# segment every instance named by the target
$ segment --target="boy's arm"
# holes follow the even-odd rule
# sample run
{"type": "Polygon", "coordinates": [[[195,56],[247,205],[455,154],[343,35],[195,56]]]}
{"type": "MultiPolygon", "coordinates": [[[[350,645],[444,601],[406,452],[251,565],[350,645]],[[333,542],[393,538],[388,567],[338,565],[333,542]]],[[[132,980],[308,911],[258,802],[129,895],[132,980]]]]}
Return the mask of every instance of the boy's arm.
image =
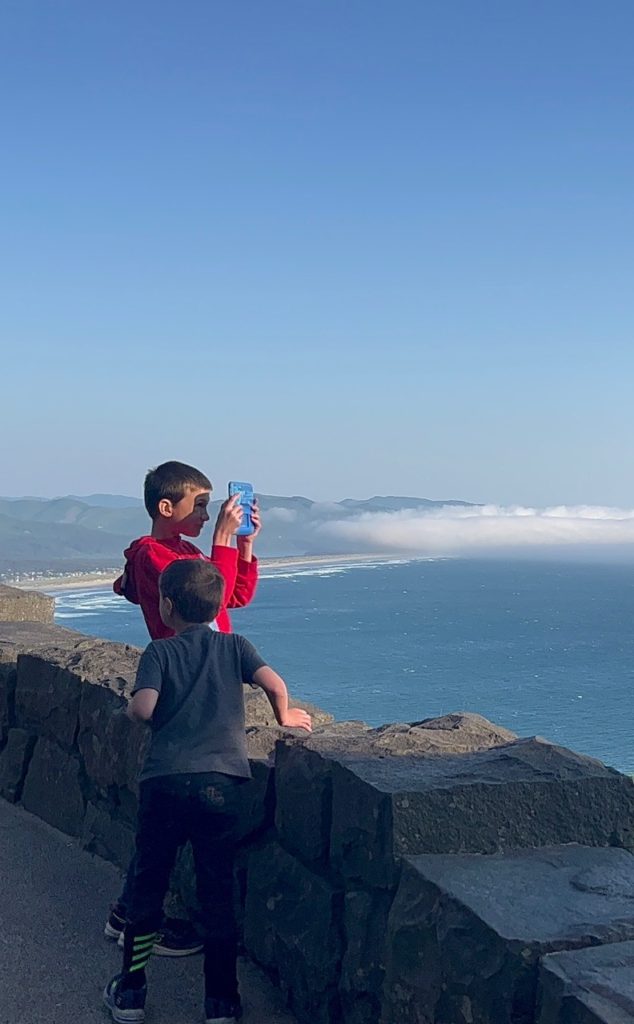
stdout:
{"type": "Polygon", "coordinates": [[[135,692],[128,704],[126,711],[128,717],[134,721],[141,722],[147,722],[151,719],[158,701],[159,694],[156,690],[145,688],[135,692]]]}
{"type": "Polygon", "coordinates": [[[237,537],[237,551],[230,545],[242,518],[242,510],[239,503],[239,495],[235,494],[224,502],[220,509],[214,531],[211,555],[211,560],[225,577],[225,608],[245,607],[254,597],[258,579],[257,559],[253,556],[253,543],[261,527],[257,502],[254,503],[251,514],[254,527],[254,533],[247,537],[237,537]]]}
{"type": "Polygon", "coordinates": [[[247,606],[253,598],[257,587],[258,579],[258,558],[252,557],[247,562],[239,553],[236,565],[236,575],[232,594],[227,594],[226,605],[229,609],[247,606]]]}
{"type": "Polygon", "coordinates": [[[162,687],[162,674],[161,665],[153,645],[151,643],[142,654],[137,671],[133,692],[127,708],[127,715],[134,721],[147,722],[151,719],[157,704],[162,687]]]}
{"type": "Polygon", "coordinates": [[[224,596],[224,607],[230,606],[231,599],[236,585],[237,574],[238,570],[238,554],[235,548],[214,543],[212,547],[210,560],[222,574],[225,583],[224,596]]]}
{"type": "Polygon", "coordinates": [[[272,669],[268,666],[262,666],[253,675],[253,682],[264,690],[271,705],[277,722],[282,726],[303,729],[308,732],[312,732],[311,716],[305,711],[299,708],[288,708],[288,692],[284,680],[272,669]]]}
{"type": "Polygon", "coordinates": [[[238,553],[232,545],[233,536],[240,523],[242,516],[242,510],[239,504],[239,495],[237,494],[224,501],[220,508],[214,530],[211,551],[210,560],[219,570],[223,576],[225,582],[224,607],[230,607],[232,598],[236,584],[238,553]]]}
{"type": "Polygon", "coordinates": [[[237,536],[238,559],[236,580],[233,591],[227,598],[227,608],[243,607],[249,604],[255,595],[258,579],[258,562],[253,553],[253,544],[261,528],[260,514],[256,501],[252,507],[251,517],[255,532],[248,536],[237,536]]]}

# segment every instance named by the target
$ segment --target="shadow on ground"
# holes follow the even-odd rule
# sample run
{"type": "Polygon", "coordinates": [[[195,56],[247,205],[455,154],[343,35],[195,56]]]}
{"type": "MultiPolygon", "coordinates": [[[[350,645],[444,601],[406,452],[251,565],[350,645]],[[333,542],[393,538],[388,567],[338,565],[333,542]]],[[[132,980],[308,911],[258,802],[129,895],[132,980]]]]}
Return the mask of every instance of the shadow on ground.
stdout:
{"type": "MultiPolygon", "coordinates": [[[[1,995],[0,1024],[66,1024],[70,1021],[105,1024],[110,1019],[100,1000],[104,984],[120,967],[120,951],[102,937],[105,914],[120,885],[120,874],[113,866],[79,850],[72,840],[25,812],[0,799],[0,989],[1,995]]],[[[150,966],[146,1024],[191,1024],[202,1021],[202,961],[199,956],[179,960],[155,959],[150,966]]],[[[241,986],[245,1012],[242,1024],[294,1024],[294,1020],[284,1008],[280,995],[252,964],[241,963],[241,986]]]]}

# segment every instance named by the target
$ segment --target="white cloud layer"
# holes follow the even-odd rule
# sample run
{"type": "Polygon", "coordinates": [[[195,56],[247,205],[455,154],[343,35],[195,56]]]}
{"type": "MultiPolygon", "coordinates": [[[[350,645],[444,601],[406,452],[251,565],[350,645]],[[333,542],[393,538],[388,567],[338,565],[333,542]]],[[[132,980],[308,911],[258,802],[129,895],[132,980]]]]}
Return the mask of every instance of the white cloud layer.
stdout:
{"type": "Polygon", "coordinates": [[[541,556],[580,555],[634,558],[634,510],[595,506],[556,506],[542,509],[518,506],[506,507],[487,505],[478,507],[461,507],[445,506],[427,511],[409,510],[392,513],[366,513],[348,519],[325,523],[318,527],[319,537],[346,550],[415,554],[423,556],[484,556],[522,553],[541,556]]]}
{"type": "Polygon", "coordinates": [[[266,515],[266,520],[281,523],[294,523],[297,519],[297,511],[295,510],[282,507],[274,507],[267,510],[266,515]]]}

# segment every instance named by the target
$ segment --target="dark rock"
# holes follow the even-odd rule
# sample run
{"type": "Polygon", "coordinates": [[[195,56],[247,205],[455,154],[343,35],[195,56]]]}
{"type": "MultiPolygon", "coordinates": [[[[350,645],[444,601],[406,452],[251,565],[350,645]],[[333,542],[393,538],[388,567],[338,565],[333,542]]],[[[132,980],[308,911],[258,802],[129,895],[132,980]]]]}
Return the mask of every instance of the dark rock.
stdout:
{"type": "Polygon", "coordinates": [[[16,665],[18,654],[53,647],[58,647],[70,650],[76,645],[90,640],[85,634],[54,625],[32,622],[10,622],[0,621],[0,663],[16,665]]]}
{"type": "Polygon", "coordinates": [[[354,891],[346,893],[344,905],[344,952],[340,983],[342,1019],[346,1024],[376,1024],[380,1017],[381,997],[385,966],[385,943],[389,911],[392,900],[392,892],[376,890],[372,892],[354,891]]]}
{"type": "MultiPolygon", "coordinates": [[[[313,708],[313,732],[309,734],[301,729],[290,729],[277,726],[246,726],[248,754],[250,758],[275,760],[276,744],[281,741],[295,742],[310,749],[319,749],[322,743],[322,737],[337,737],[342,734],[349,737],[361,731],[369,731],[370,727],[360,722],[333,722],[330,717],[313,708]],[[324,717],[331,719],[323,723],[324,717]]],[[[301,705],[307,709],[313,707],[309,705],[301,705]]]]}
{"type": "Polygon", "coordinates": [[[588,845],[634,845],[634,782],[597,761],[537,739],[528,739],[476,753],[439,757],[339,757],[332,765],[333,793],[331,864],[356,885],[389,886],[397,879],[399,857],[413,853],[492,852],[515,847],[542,846],[576,842],[588,845]]]}
{"type": "Polygon", "coordinates": [[[122,821],[113,818],[107,806],[99,806],[89,802],[86,808],[80,840],[81,846],[88,851],[113,862],[126,871],[135,849],[135,831],[127,824],[122,821]]]}
{"type": "Polygon", "coordinates": [[[285,898],[283,890],[283,873],[285,864],[289,856],[276,842],[270,842],[251,851],[248,856],[246,890],[244,932],[245,947],[250,955],[265,968],[275,971],[275,926],[277,905],[285,898]]]}
{"type": "Polygon", "coordinates": [[[66,667],[83,681],[108,687],[115,693],[129,696],[134,684],[139,661],[142,651],[138,648],[130,645],[88,637],[83,637],[82,641],[76,644],[66,667]]]}
{"type": "Polygon", "coordinates": [[[71,648],[73,644],[86,639],[82,634],[52,626],[31,622],[0,622],[0,748],[6,741],[9,729],[15,725],[14,716],[14,704],[17,662],[18,656],[23,653],[49,647],[56,643],[71,648]]]}
{"type": "Polygon", "coordinates": [[[341,959],[341,930],[343,894],[329,884],[327,880],[309,870],[277,844],[273,843],[253,853],[249,860],[244,932],[246,950],[259,962],[278,974],[281,987],[286,992],[290,1005],[300,1020],[317,1024],[333,1024],[340,1019],[339,1001],[337,988],[341,959]]]}
{"type": "Polygon", "coordinates": [[[0,749],[3,747],[8,737],[9,731],[13,724],[13,713],[15,689],[17,675],[16,668],[11,664],[4,664],[0,663],[0,749]]]}
{"type": "Polygon", "coordinates": [[[330,763],[311,750],[302,746],[282,742],[277,749],[276,760],[276,806],[275,817],[277,830],[284,844],[308,862],[326,861],[329,849],[332,806],[332,791],[330,763]]]}
{"type": "Polygon", "coordinates": [[[364,722],[342,722],[320,728],[305,737],[283,738],[276,747],[276,826],[283,843],[308,862],[326,860],[329,852],[332,811],[332,759],[336,754],[345,755],[357,739],[368,737],[372,732],[364,722]]]}
{"type": "Polygon", "coordinates": [[[404,859],[400,884],[389,916],[383,1021],[404,1024],[530,1024],[534,1021],[538,963],[543,953],[634,939],[634,857],[625,850],[570,846],[510,852],[489,856],[457,855],[424,855],[404,859]]]}
{"type": "MultiPolygon", "coordinates": [[[[516,734],[474,713],[458,712],[409,724],[388,724],[371,731],[372,749],[378,755],[418,755],[455,754],[481,751],[510,743],[517,738],[516,734]]],[[[354,752],[354,744],[350,751],[354,752]]]]}
{"type": "Polygon", "coordinates": [[[79,677],[67,670],[66,665],[69,655],[55,648],[36,653],[19,655],[15,696],[15,715],[18,726],[35,731],[40,735],[55,739],[68,749],[73,746],[77,728],[81,681],[79,677]]]}
{"type": "Polygon", "coordinates": [[[83,683],[80,692],[78,744],[88,778],[102,791],[113,785],[136,791],[138,784],[138,778],[150,737],[150,729],[129,719],[125,712],[127,702],[122,693],[106,684],[83,683]]]}
{"type": "Polygon", "coordinates": [[[9,731],[7,744],[0,755],[0,795],[11,802],[15,802],[20,799],[23,784],[36,739],[32,734],[20,729],[13,729],[9,731]]]}
{"type": "Polygon", "coordinates": [[[316,729],[312,734],[280,743],[276,755],[277,826],[284,843],[308,861],[324,861],[329,852],[332,812],[332,774],[335,764],[368,759],[373,763],[386,757],[431,756],[451,751],[459,753],[485,749],[506,742],[515,735],[494,725],[478,715],[454,714],[418,723],[386,725],[372,730],[364,722],[342,722],[316,729]]]}
{"type": "Polygon", "coordinates": [[[273,825],[275,799],[273,773],[272,766],[267,762],[259,760],[250,760],[252,779],[242,784],[240,791],[240,814],[239,837],[241,842],[252,841],[258,835],[264,832],[273,825]]]}
{"type": "Polygon", "coordinates": [[[23,653],[18,656],[15,701],[16,724],[55,739],[60,744],[69,748],[73,745],[78,726],[79,703],[82,685],[87,682],[106,685],[118,694],[129,693],[134,679],[139,656],[138,650],[121,644],[86,638],[79,642],[40,649],[32,653],[23,653]]]}
{"type": "Polygon", "coordinates": [[[54,742],[40,737],[37,742],[30,762],[23,791],[22,802],[25,808],[67,834],[77,836],[81,833],[84,814],[84,801],[79,780],[80,768],[78,760],[64,751],[54,742]]]}
{"type": "Polygon", "coordinates": [[[363,722],[340,722],[316,730],[310,735],[287,739],[278,745],[276,771],[277,804],[276,823],[284,843],[307,861],[325,861],[328,857],[331,842],[333,769],[337,763],[347,764],[367,759],[374,764],[379,758],[394,757],[431,756],[449,752],[462,753],[475,750],[488,750],[492,744],[506,743],[513,734],[476,715],[456,714],[409,725],[386,725],[374,730],[363,722]]]}
{"type": "Polygon", "coordinates": [[[285,729],[277,726],[247,726],[246,731],[248,755],[250,759],[266,760],[273,764],[276,745],[280,739],[292,740],[298,737],[300,730],[294,730],[285,729]]]}
{"type": "Polygon", "coordinates": [[[542,958],[539,976],[540,983],[538,1024],[632,1024],[634,1020],[634,941],[629,941],[567,952],[550,954],[542,958]]]}
{"type": "Polygon", "coordinates": [[[55,599],[38,591],[20,589],[0,584],[0,621],[5,622],[35,622],[48,624],[53,623],[55,599]]]}

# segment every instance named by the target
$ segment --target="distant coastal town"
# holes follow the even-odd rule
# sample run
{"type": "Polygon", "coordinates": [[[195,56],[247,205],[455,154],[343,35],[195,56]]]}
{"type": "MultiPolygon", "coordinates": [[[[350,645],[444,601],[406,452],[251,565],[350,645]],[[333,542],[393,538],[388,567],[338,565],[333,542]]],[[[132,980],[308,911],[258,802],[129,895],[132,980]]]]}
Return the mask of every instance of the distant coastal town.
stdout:
{"type": "MultiPolygon", "coordinates": [[[[121,567],[95,568],[91,571],[84,570],[70,571],[61,573],[53,568],[47,571],[18,571],[11,573],[0,573],[0,582],[24,589],[48,590],[89,588],[110,585],[121,572],[121,567]]],[[[334,555],[294,556],[260,559],[261,570],[275,570],[289,568],[316,567],[322,565],[353,565],[357,563],[378,562],[394,562],[394,555],[364,553],[353,555],[334,555]]]]}

